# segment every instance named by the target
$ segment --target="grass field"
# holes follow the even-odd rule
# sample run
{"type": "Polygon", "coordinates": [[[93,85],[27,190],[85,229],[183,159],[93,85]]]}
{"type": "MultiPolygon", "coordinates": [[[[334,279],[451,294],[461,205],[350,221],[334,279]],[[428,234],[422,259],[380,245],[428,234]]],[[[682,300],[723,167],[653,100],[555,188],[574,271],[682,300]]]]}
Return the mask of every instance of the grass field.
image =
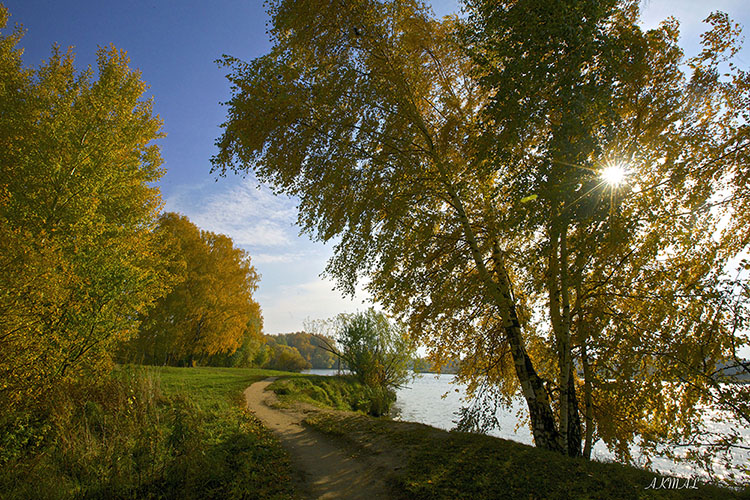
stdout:
{"type": "Polygon", "coordinates": [[[600,463],[571,458],[511,441],[482,435],[444,431],[424,425],[370,418],[366,416],[339,412],[321,412],[307,417],[306,424],[322,432],[335,437],[364,453],[370,453],[379,446],[399,453],[405,466],[394,471],[389,480],[393,488],[403,500],[504,499],[574,500],[613,499],[724,499],[750,498],[747,491],[741,492],[698,483],[698,489],[664,490],[647,489],[655,475],[647,471],[614,463],[600,463]]]}
{"type": "Polygon", "coordinates": [[[250,368],[225,368],[203,367],[186,368],[168,367],[143,367],[144,372],[156,375],[159,379],[162,390],[167,394],[184,394],[190,396],[192,400],[204,408],[219,407],[224,407],[228,401],[233,402],[242,402],[242,391],[253,383],[274,376],[287,376],[296,377],[300,376],[294,373],[250,368]]]}
{"type": "Polygon", "coordinates": [[[284,500],[294,498],[294,494],[288,457],[275,436],[244,408],[243,390],[253,383],[271,376],[290,376],[295,374],[268,370],[255,369],[202,367],[186,368],[164,367],[146,367],[145,372],[159,378],[161,389],[166,396],[191,401],[192,414],[187,415],[189,421],[199,414],[201,432],[195,462],[185,474],[186,482],[182,487],[183,493],[173,498],[202,498],[263,499],[284,500]]]}
{"type": "MultiPolygon", "coordinates": [[[[244,408],[242,391],[251,384],[270,376],[283,377],[272,386],[289,405],[296,399],[322,407],[354,409],[364,394],[352,378],[318,377],[256,369],[143,367],[119,367],[109,378],[71,386],[50,401],[45,413],[26,420],[23,427],[3,436],[0,473],[0,498],[99,499],[222,499],[294,500],[295,496],[289,458],[274,435],[244,408]]],[[[646,490],[655,476],[650,472],[617,464],[606,464],[570,458],[514,442],[476,434],[448,432],[422,425],[369,417],[359,412],[322,410],[309,413],[305,424],[336,439],[355,454],[381,453],[397,457],[402,464],[387,478],[398,498],[409,499],[638,499],[671,498],[716,499],[750,498],[749,491],[740,492],[699,484],[697,490],[646,490]]]]}
{"type": "Polygon", "coordinates": [[[281,378],[270,385],[269,389],[274,391],[282,404],[298,401],[314,405],[323,408],[329,408],[347,411],[367,411],[369,404],[365,387],[352,376],[337,376],[296,375],[288,377],[281,378]]]}
{"type": "Polygon", "coordinates": [[[0,498],[6,499],[257,499],[290,500],[295,497],[288,457],[275,436],[244,408],[242,391],[254,382],[268,377],[288,374],[263,370],[220,368],[166,368],[128,366],[117,368],[108,378],[71,384],[48,401],[45,407],[6,426],[0,456],[0,498]]]}

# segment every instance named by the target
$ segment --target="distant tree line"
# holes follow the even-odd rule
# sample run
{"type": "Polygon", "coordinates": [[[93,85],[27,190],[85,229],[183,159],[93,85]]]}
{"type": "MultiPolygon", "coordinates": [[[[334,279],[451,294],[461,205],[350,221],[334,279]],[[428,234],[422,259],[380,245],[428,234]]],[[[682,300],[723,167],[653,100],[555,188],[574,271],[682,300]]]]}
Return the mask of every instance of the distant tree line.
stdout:
{"type": "Polygon", "coordinates": [[[263,320],[258,316],[252,316],[242,331],[239,346],[220,352],[209,354],[195,352],[184,357],[172,356],[171,352],[179,352],[182,335],[149,335],[145,329],[140,331],[138,336],[126,347],[121,360],[147,364],[187,366],[191,365],[247,368],[252,367],[297,372],[308,369],[329,369],[337,367],[337,359],[334,355],[319,347],[322,342],[320,338],[305,332],[271,335],[264,335],[259,331],[263,320]]]}
{"type": "Polygon", "coordinates": [[[241,357],[231,354],[212,357],[207,363],[214,366],[254,367],[297,372],[308,369],[329,369],[335,367],[336,359],[332,354],[320,348],[321,339],[308,333],[302,332],[272,335],[265,335],[246,346],[241,357]]]}
{"type": "Polygon", "coordinates": [[[415,357],[410,364],[410,368],[417,373],[431,373],[456,374],[460,371],[460,358],[453,358],[439,364],[427,357],[415,357]]]}
{"type": "Polygon", "coordinates": [[[331,342],[332,339],[325,337],[320,337],[304,332],[293,332],[295,333],[280,334],[266,337],[266,343],[263,347],[266,354],[261,354],[261,356],[269,356],[271,359],[267,367],[279,367],[275,369],[284,369],[278,363],[273,361],[273,355],[278,351],[284,351],[286,346],[294,352],[304,361],[306,366],[301,369],[330,369],[336,367],[337,358],[331,353],[322,348],[326,341],[331,342]]]}
{"type": "Polygon", "coordinates": [[[246,365],[261,343],[262,319],[259,305],[252,297],[259,281],[259,276],[250,264],[250,258],[245,251],[235,248],[230,237],[201,230],[185,217],[174,213],[161,214],[155,232],[162,244],[161,260],[168,263],[176,283],[169,293],[157,300],[153,306],[140,316],[140,327],[136,336],[123,346],[120,355],[122,360],[149,364],[182,366],[203,365],[246,365]]]}

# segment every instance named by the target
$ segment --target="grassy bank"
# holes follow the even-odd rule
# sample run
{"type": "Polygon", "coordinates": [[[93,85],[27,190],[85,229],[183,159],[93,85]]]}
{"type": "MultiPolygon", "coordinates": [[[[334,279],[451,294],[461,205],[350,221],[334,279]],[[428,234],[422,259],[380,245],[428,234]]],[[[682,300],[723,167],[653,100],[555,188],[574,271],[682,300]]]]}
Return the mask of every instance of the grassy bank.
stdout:
{"type": "MultiPolygon", "coordinates": [[[[482,435],[444,431],[424,425],[371,418],[361,414],[323,411],[308,415],[307,424],[363,454],[389,454],[398,456],[401,464],[388,478],[395,498],[412,499],[516,499],[653,499],[670,498],[715,499],[750,498],[748,492],[742,493],[710,485],[698,484],[698,489],[664,490],[646,489],[657,475],[647,471],[619,464],[593,462],[570,458],[511,441],[482,435]]],[[[349,410],[345,401],[357,393],[356,385],[346,378],[330,377],[309,377],[278,381],[273,387],[287,402],[298,400],[324,407],[349,410]]]]}
{"type": "Polygon", "coordinates": [[[240,499],[292,499],[293,495],[288,458],[275,437],[249,413],[243,410],[242,390],[254,382],[279,372],[249,369],[124,367],[117,369],[108,379],[68,386],[40,407],[3,423],[0,462],[0,498],[67,498],[240,499]]]}
{"type": "Polygon", "coordinates": [[[295,375],[275,381],[269,388],[274,391],[282,403],[288,403],[294,401],[299,401],[321,407],[347,411],[361,412],[372,415],[380,415],[386,413],[395,399],[395,392],[385,389],[376,389],[368,387],[361,383],[353,376],[334,376],[295,375]]]}
{"type": "Polygon", "coordinates": [[[336,376],[297,375],[277,380],[269,386],[269,390],[273,390],[283,404],[298,401],[314,405],[323,408],[328,408],[347,411],[366,411],[366,388],[352,376],[336,376]]]}
{"type": "Polygon", "coordinates": [[[511,441],[482,435],[443,431],[426,425],[369,418],[363,415],[337,412],[320,412],[305,419],[308,425],[326,434],[336,437],[364,453],[385,449],[397,452],[402,458],[403,466],[393,472],[389,479],[397,498],[414,500],[425,499],[555,499],[565,500],[582,499],[717,499],[748,498],[748,494],[707,485],[698,484],[698,490],[660,490],[646,489],[656,476],[646,471],[618,464],[593,462],[571,458],[511,441]]]}
{"type": "Polygon", "coordinates": [[[181,394],[188,397],[196,404],[204,409],[215,409],[226,408],[227,404],[233,402],[237,406],[244,407],[244,400],[243,391],[251,384],[269,377],[288,376],[299,376],[295,373],[261,369],[200,367],[188,368],[166,367],[142,367],[147,373],[151,373],[158,377],[162,391],[168,395],[176,395],[181,394]]]}

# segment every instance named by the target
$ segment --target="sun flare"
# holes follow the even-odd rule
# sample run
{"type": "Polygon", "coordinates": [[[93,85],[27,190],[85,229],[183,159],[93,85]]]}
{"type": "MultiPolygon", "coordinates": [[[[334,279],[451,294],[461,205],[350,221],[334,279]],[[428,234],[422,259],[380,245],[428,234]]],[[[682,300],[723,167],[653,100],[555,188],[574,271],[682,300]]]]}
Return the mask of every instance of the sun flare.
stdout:
{"type": "Polygon", "coordinates": [[[613,187],[617,187],[625,182],[627,171],[625,167],[619,164],[615,164],[606,167],[601,171],[600,176],[604,182],[608,184],[613,187]]]}

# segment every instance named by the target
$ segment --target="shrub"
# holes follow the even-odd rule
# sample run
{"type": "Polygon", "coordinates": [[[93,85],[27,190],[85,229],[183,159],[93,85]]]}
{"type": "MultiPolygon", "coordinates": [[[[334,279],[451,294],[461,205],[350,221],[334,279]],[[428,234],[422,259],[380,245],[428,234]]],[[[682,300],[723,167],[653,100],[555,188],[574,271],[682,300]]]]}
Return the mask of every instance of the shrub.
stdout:
{"type": "Polygon", "coordinates": [[[340,314],[335,320],[321,323],[327,328],[333,330],[337,346],[327,344],[327,349],[336,354],[352,372],[363,387],[360,400],[353,405],[359,410],[378,416],[388,413],[392,404],[396,399],[395,389],[404,384],[410,376],[409,366],[415,350],[402,325],[391,321],[382,313],[371,308],[366,311],[352,314],[340,314]]]}
{"type": "Polygon", "coordinates": [[[375,416],[381,416],[388,413],[392,404],[396,399],[396,394],[392,389],[376,388],[369,387],[363,384],[354,376],[308,376],[304,377],[278,380],[271,385],[271,389],[278,395],[284,396],[330,408],[351,411],[359,411],[375,416]]]}
{"type": "Polygon", "coordinates": [[[298,372],[307,369],[311,367],[310,363],[302,357],[300,353],[295,348],[284,345],[276,344],[272,344],[269,348],[271,352],[268,361],[264,364],[264,368],[272,369],[276,370],[298,372]]]}

